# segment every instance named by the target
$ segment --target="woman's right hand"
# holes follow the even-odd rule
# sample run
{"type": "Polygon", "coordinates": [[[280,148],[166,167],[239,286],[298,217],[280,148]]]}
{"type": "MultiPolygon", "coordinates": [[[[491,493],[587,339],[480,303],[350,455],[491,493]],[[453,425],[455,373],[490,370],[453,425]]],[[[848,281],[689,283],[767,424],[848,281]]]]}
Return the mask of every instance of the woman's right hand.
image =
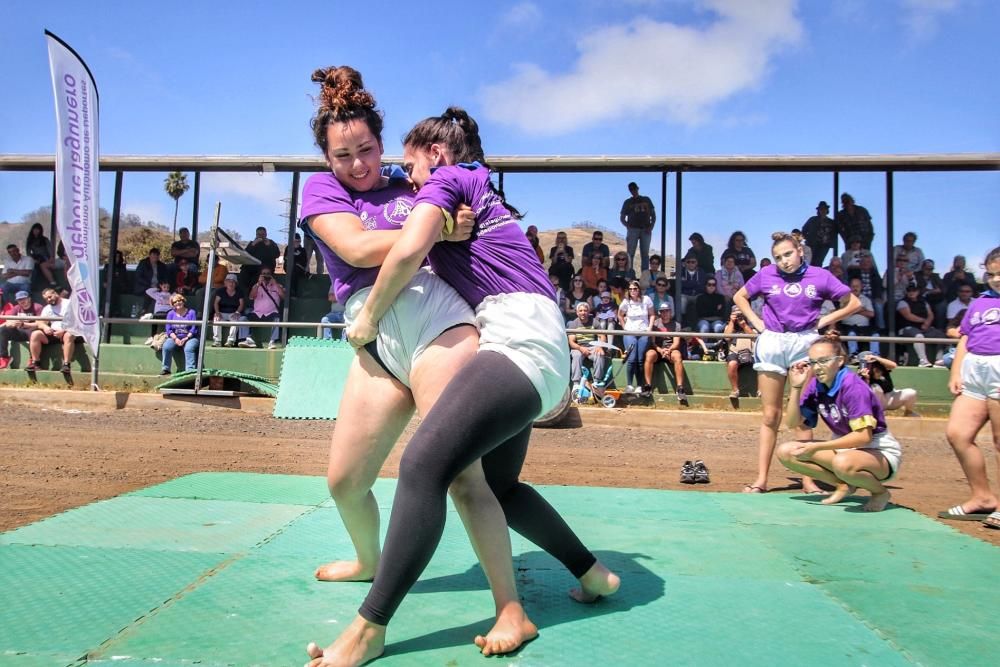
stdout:
{"type": "Polygon", "coordinates": [[[801,389],[811,376],[812,370],[810,366],[804,362],[797,362],[790,367],[788,373],[789,378],[792,388],[801,389]]]}
{"type": "Polygon", "coordinates": [[[960,377],[955,377],[953,376],[949,378],[948,387],[949,391],[956,397],[962,394],[963,389],[963,385],[960,377]]]}

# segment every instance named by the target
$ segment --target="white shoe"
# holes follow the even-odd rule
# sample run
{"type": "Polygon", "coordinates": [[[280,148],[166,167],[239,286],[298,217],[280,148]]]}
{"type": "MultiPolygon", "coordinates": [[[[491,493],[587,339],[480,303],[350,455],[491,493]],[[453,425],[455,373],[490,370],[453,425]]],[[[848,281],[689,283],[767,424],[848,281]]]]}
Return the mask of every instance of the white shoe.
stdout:
{"type": "Polygon", "coordinates": [[[635,390],[633,386],[631,385],[627,385],[625,392],[628,393],[634,393],[635,390]]]}
{"type": "Polygon", "coordinates": [[[274,343],[273,341],[268,343],[267,349],[272,350],[278,349],[279,345],[275,342],[274,343]]]}
{"type": "Polygon", "coordinates": [[[258,346],[253,339],[248,337],[238,344],[241,348],[255,348],[258,346]]]}
{"type": "Polygon", "coordinates": [[[153,342],[153,337],[151,336],[149,337],[148,337],[144,343],[144,346],[151,346],[153,342]]]}
{"type": "Polygon", "coordinates": [[[918,367],[921,368],[929,368],[933,366],[927,359],[924,359],[919,361],[918,367]]]}

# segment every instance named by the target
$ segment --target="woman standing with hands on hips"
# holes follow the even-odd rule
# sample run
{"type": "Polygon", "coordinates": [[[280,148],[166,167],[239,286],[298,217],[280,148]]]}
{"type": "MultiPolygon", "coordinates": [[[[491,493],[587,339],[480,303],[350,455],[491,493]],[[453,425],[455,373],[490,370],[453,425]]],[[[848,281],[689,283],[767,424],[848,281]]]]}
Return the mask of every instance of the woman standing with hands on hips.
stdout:
{"type": "MultiPolygon", "coordinates": [[[[811,344],[819,337],[818,330],[834,323],[858,310],[862,304],[849,288],[824,269],[804,263],[801,245],[792,235],[778,232],[772,235],[773,242],[771,252],[775,263],[761,269],[734,295],[733,299],[753,328],[760,333],[756,343],[754,368],[757,372],[763,418],[759,436],[758,473],[755,480],[743,488],[745,493],[765,493],[768,489],[768,474],[782,417],[782,404],[788,368],[806,358],[811,344]],[[839,303],[839,308],[821,317],[820,310],[825,299],[839,303]],[[749,302],[759,296],[764,300],[762,318],[753,311],[749,302]]],[[[821,491],[809,477],[803,477],[803,488],[808,494],[821,491]]]]}

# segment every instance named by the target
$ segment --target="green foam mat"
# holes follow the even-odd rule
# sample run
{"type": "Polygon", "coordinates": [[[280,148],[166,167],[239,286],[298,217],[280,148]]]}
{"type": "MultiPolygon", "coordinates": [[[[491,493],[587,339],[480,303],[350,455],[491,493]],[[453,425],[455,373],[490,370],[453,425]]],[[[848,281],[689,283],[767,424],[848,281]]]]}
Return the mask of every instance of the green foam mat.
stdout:
{"type": "MultiPolygon", "coordinates": [[[[1000,550],[908,510],[896,508],[876,515],[858,512],[858,499],[830,508],[805,497],[570,487],[538,487],[601,560],[623,576],[620,593],[592,605],[578,605],[565,594],[577,581],[554,559],[517,534],[511,535],[519,594],[542,634],[516,654],[493,662],[506,665],[762,665],[812,663],[827,665],[992,665],[1000,651],[1000,640],[991,628],[1000,604],[990,585],[1000,567],[1000,550]]],[[[0,665],[67,664],[184,665],[302,665],[306,641],[330,642],[354,616],[370,585],[317,583],[312,575],[317,564],[353,555],[353,548],[320,477],[202,472],[59,515],[0,536],[0,582],[10,601],[0,607],[0,665]]],[[[489,628],[494,603],[458,516],[450,506],[440,546],[392,621],[385,656],[374,664],[404,666],[485,664],[470,640],[489,628]]],[[[396,482],[379,479],[374,488],[385,531],[396,482]]]]}
{"type": "MultiPolygon", "coordinates": [[[[240,390],[271,397],[277,396],[278,386],[266,378],[252,374],[222,369],[203,368],[201,389],[208,389],[208,378],[213,376],[225,379],[234,379],[240,382],[240,390]]],[[[156,389],[175,388],[193,388],[198,371],[188,371],[178,372],[165,381],[157,385],[156,389]]]]}
{"type": "Polygon", "coordinates": [[[273,412],[273,417],[287,419],[336,419],[348,371],[355,356],[353,348],[347,342],[306,337],[294,337],[289,339],[283,355],[278,390],[273,412]]]}

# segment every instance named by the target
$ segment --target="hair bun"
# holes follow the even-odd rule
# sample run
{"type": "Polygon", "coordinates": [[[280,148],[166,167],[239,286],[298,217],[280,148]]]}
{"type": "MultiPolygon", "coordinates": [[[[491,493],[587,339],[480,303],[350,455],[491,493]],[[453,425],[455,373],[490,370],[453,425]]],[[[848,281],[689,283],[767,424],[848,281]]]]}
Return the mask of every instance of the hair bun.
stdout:
{"type": "Polygon", "coordinates": [[[319,104],[321,109],[328,109],[335,112],[358,107],[375,109],[376,104],[375,99],[364,87],[361,73],[349,66],[331,66],[315,70],[311,76],[312,81],[321,85],[319,104]]]}
{"type": "Polygon", "coordinates": [[[771,236],[772,240],[776,242],[784,240],[790,235],[783,232],[777,231],[779,232],[773,232],[771,236]]]}

